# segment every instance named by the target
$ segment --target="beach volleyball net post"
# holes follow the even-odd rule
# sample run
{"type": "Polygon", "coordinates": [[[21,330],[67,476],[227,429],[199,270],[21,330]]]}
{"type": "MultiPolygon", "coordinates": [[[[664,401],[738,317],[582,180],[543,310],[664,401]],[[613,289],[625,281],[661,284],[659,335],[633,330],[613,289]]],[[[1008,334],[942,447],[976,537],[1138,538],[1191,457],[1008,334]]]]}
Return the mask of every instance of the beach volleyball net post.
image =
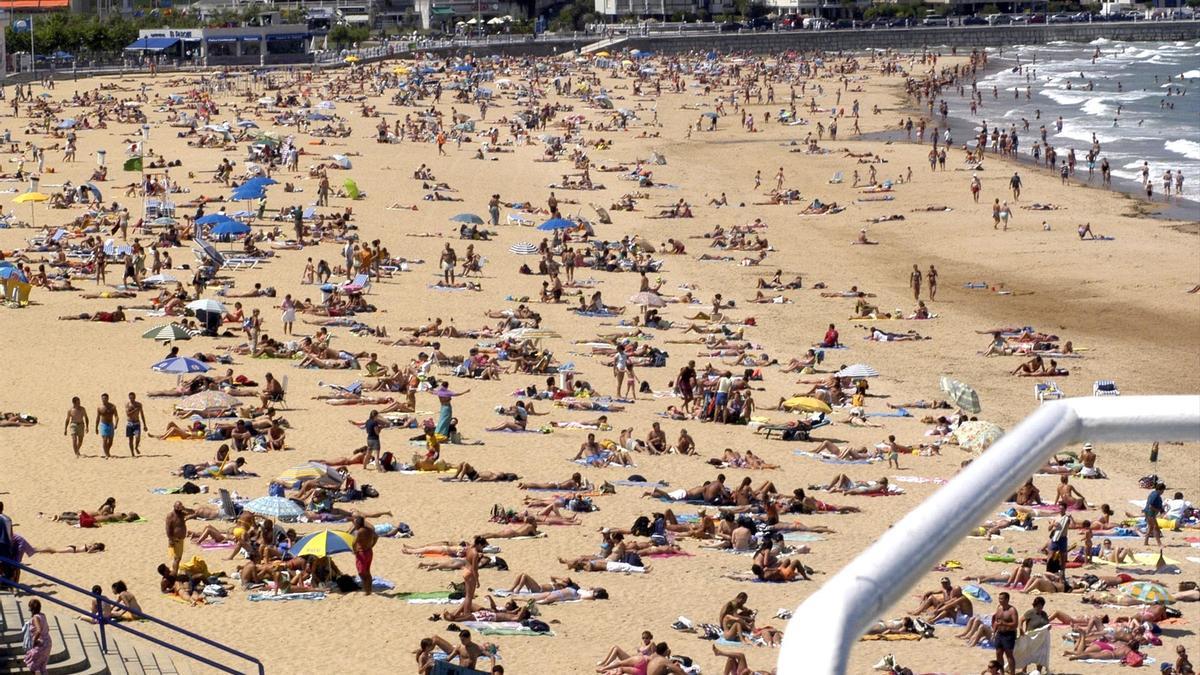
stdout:
{"type": "Polygon", "coordinates": [[[899,521],[799,606],[787,626],[777,666],[781,675],[842,675],[847,672],[850,651],[867,627],[907,593],[923,575],[1060,449],[1067,445],[1084,442],[1200,441],[1200,395],[1075,398],[1046,403],[995,443],[951,481],[899,521]]]}

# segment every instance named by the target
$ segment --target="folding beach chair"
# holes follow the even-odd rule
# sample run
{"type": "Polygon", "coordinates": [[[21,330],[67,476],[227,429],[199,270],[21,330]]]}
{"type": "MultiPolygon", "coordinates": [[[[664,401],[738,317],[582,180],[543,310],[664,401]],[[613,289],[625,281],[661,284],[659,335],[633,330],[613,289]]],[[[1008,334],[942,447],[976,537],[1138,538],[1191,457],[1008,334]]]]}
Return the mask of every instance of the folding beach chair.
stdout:
{"type": "Polygon", "coordinates": [[[238,515],[236,507],[231,497],[229,490],[221,487],[218,491],[220,504],[220,514],[223,520],[235,520],[238,515]]]}
{"type": "Polygon", "coordinates": [[[161,214],[160,210],[161,202],[156,199],[149,199],[146,203],[146,216],[147,220],[152,220],[158,218],[161,214]]]}
{"type": "Polygon", "coordinates": [[[844,180],[844,175],[842,171],[837,171],[828,182],[831,184],[841,184],[844,180]]]}
{"type": "Polygon", "coordinates": [[[1099,380],[1094,382],[1093,389],[1093,396],[1119,396],[1120,392],[1115,382],[1110,380],[1099,380]]]}
{"type": "Polygon", "coordinates": [[[372,284],[368,273],[359,273],[353,280],[342,285],[341,288],[344,292],[353,293],[367,293],[372,284]]]}
{"type": "Polygon", "coordinates": [[[1035,398],[1041,402],[1048,400],[1056,400],[1064,398],[1065,394],[1060,389],[1056,382],[1039,383],[1035,384],[1035,398]]]}

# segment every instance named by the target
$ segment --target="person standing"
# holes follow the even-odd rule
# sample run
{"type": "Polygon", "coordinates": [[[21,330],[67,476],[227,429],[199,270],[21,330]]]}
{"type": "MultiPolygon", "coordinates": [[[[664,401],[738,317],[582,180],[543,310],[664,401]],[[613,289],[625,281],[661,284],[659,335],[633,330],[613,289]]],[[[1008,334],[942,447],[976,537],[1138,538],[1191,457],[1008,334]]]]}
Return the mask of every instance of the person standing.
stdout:
{"type": "Polygon", "coordinates": [[[283,324],[283,331],[285,335],[292,335],[293,329],[293,325],[296,319],[296,305],[290,294],[286,294],[284,299],[281,304],[281,320],[283,324]]]}
{"type": "Polygon", "coordinates": [[[119,412],[115,405],[110,402],[108,393],[102,393],[101,402],[97,410],[97,415],[95,431],[101,438],[102,448],[105,458],[111,457],[111,451],[115,436],[115,429],[119,419],[119,412]]]}
{"type": "Polygon", "coordinates": [[[1051,528],[1048,550],[1050,558],[1056,558],[1059,565],[1065,567],[1067,555],[1069,548],[1068,533],[1073,524],[1073,519],[1068,513],[1068,504],[1063,500],[1059,505],[1059,516],[1051,528]]]}
{"type": "Polygon", "coordinates": [[[1017,610],[1009,604],[1010,595],[1006,592],[1001,592],[998,596],[999,606],[992,619],[992,625],[996,658],[1000,663],[1001,668],[1010,675],[1014,675],[1016,671],[1016,665],[1014,651],[1016,644],[1018,621],[1017,610]]]}
{"type": "Polygon", "coordinates": [[[382,456],[381,449],[380,431],[384,421],[380,418],[378,410],[371,410],[371,411],[364,425],[366,436],[366,453],[363,460],[363,467],[366,469],[374,457],[376,464],[376,469],[380,471],[385,470],[379,459],[382,456]]]}
{"type": "MultiPolygon", "coordinates": [[[[4,513],[4,504],[0,501],[0,556],[12,560],[16,560],[16,545],[11,518],[4,513]]],[[[18,570],[10,570],[7,565],[0,563],[0,577],[16,579],[18,570]]]]}
{"type": "Polygon", "coordinates": [[[926,275],[929,299],[933,302],[936,298],[937,282],[938,273],[934,265],[931,264],[926,275]]]}
{"type": "Polygon", "coordinates": [[[371,595],[373,582],[371,574],[371,567],[373,560],[373,548],[377,541],[378,537],[373,528],[366,522],[364,517],[360,515],[355,515],[353,522],[354,527],[353,532],[354,538],[352,547],[354,552],[356,570],[359,576],[363,591],[365,595],[371,595]]]}
{"type": "Polygon", "coordinates": [[[676,388],[683,399],[682,409],[685,414],[690,414],[690,410],[695,397],[696,379],[695,360],[690,360],[687,365],[680,369],[675,382],[676,388]]]}
{"type": "Polygon", "coordinates": [[[488,208],[491,226],[495,227],[499,225],[500,209],[500,198],[499,194],[493,194],[488,203],[488,208]]]}
{"type": "Polygon", "coordinates": [[[46,675],[52,648],[52,641],[46,617],[42,612],[40,600],[36,598],[28,600],[29,617],[27,624],[30,632],[23,661],[26,669],[36,675],[46,675]]]}
{"type": "Polygon", "coordinates": [[[165,519],[165,529],[168,542],[168,552],[170,557],[171,575],[177,575],[184,550],[184,542],[187,537],[186,519],[190,515],[181,502],[176,501],[172,510],[165,519]]]}
{"type": "Polygon", "coordinates": [[[1147,497],[1143,512],[1146,522],[1146,532],[1143,542],[1143,546],[1148,546],[1150,538],[1154,537],[1158,546],[1162,548],[1161,528],[1157,519],[1165,512],[1162,494],[1166,487],[1164,483],[1157,482],[1147,497]]]}
{"type": "Polygon", "coordinates": [[[87,411],[82,405],[79,397],[75,395],[72,399],[72,406],[68,411],[64,425],[64,435],[70,435],[75,456],[80,458],[80,451],[86,434],[86,430],[90,425],[90,420],[87,411]]]}
{"type": "Polygon", "coordinates": [[[910,285],[912,289],[914,297],[914,300],[919,300],[923,277],[922,273],[917,264],[913,264],[912,271],[910,275],[910,285]]]}
{"type": "Polygon", "coordinates": [[[131,458],[140,455],[140,444],[143,430],[148,427],[145,416],[143,403],[137,401],[135,392],[129,392],[128,397],[129,401],[126,406],[126,428],[125,433],[128,442],[131,458]]]}
{"type": "Polygon", "coordinates": [[[1018,201],[1021,193],[1022,181],[1018,173],[1014,172],[1013,176],[1010,179],[1010,188],[1012,192],[1014,201],[1018,201]]]}
{"type": "Polygon", "coordinates": [[[457,263],[457,253],[447,241],[441,254],[439,262],[442,271],[443,283],[448,286],[452,286],[455,281],[455,267],[457,263]]]}

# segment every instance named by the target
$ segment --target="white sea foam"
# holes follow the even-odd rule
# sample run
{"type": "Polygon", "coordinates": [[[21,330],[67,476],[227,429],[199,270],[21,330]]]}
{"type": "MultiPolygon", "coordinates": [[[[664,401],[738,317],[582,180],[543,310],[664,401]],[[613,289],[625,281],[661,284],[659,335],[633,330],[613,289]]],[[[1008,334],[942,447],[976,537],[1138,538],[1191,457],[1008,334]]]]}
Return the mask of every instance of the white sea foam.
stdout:
{"type": "Polygon", "coordinates": [[[1200,160],[1200,142],[1184,139],[1176,139],[1164,142],[1164,148],[1169,151],[1193,160],[1200,160]]]}

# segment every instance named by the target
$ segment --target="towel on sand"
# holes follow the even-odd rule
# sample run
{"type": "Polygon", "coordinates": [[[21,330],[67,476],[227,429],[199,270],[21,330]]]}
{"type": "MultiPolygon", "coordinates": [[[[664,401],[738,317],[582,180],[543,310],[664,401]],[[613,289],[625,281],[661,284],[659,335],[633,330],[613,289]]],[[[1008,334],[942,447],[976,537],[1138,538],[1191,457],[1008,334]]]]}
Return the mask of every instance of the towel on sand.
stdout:
{"type": "Polygon", "coordinates": [[[553,636],[554,632],[536,632],[518,622],[486,622],[469,621],[459,623],[462,627],[475,630],[482,635],[497,636],[553,636]]]}
{"type": "Polygon", "coordinates": [[[250,601],[281,601],[304,600],[323,600],[326,596],[325,592],[313,591],[312,592],[281,594],[276,594],[267,592],[253,593],[247,596],[250,601]]]}
{"type": "Polygon", "coordinates": [[[403,600],[410,604],[451,604],[459,601],[450,599],[451,591],[447,590],[443,591],[421,592],[413,592],[399,593],[388,597],[403,600]]]}

